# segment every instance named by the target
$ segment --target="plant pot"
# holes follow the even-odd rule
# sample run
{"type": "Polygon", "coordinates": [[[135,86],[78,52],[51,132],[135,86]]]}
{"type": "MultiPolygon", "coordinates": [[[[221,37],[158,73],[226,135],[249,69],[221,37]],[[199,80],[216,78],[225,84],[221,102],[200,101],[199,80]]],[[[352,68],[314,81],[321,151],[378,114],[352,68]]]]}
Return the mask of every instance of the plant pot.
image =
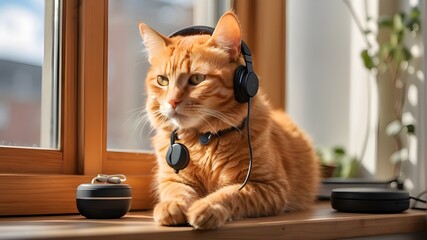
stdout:
{"type": "Polygon", "coordinates": [[[334,173],[337,168],[337,165],[331,165],[321,164],[321,177],[324,178],[330,178],[334,176],[334,173]]]}

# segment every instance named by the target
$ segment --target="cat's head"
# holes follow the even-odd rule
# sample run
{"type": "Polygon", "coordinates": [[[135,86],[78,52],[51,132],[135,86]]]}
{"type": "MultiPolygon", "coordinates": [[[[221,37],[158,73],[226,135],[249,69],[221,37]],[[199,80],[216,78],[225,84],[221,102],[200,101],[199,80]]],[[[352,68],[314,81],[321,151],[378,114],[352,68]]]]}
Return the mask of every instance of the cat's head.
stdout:
{"type": "Polygon", "coordinates": [[[243,63],[240,54],[241,32],[238,20],[234,13],[228,11],[219,20],[212,36],[206,35],[178,36],[170,38],[160,34],[143,23],[139,25],[140,32],[148,54],[148,59],[151,65],[146,78],[147,103],[146,107],[152,125],[157,128],[165,128],[196,129],[200,132],[214,132],[234,126],[239,126],[245,117],[246,113],[246,105],[237,102],[234,95],[233,81],[236,68],[243,63]]]}

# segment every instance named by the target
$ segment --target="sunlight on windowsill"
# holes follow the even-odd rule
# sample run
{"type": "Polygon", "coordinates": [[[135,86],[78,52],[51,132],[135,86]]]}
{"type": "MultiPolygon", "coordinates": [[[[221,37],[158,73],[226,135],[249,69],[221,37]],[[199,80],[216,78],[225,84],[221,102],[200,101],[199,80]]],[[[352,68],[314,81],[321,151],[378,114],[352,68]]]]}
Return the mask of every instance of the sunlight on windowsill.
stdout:
{"type": "Polygon", "coordinates": [[[417,237],[426,235],[427,218],[425,212],[412,210],[397,214],[358,214],[337,212],[331,208],[329,202],[321,201],[313,209],[305,211],[285,214],[278,216],[245,219],[229,222],[223,227],[214,231],[197,231],[188,226],[172,227],[159,226],[152,220],[152,211],[141,211],[131,212],[121,219],[97,220],[87,219],[79,215],[67,215],[1,218],[0,230],[1,234],[0,239],[44,239],[48,238],[61,239],[114,239],[118,237],[134,239],[148,237],[152,239],[165,239],[173,235],[175,239],[226,238],[240,239],[245,238],[269,239],[276,238],[299,239],[321,239],[342,238],[381,235],[417,233],[417,237]]]}

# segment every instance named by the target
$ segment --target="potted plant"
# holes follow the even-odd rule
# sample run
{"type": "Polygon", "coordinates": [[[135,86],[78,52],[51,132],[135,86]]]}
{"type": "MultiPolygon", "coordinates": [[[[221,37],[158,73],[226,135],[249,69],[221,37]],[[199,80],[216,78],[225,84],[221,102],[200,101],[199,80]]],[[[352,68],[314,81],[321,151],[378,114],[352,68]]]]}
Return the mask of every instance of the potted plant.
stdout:
{"type": "MultiPolygon", "coordinates": [[[[404,121],[403,117],[405,113],[404,108],[408,98],[408,73],[411,69],[409,64],[413,58],[413,50],[407,45],[408,40],[415,39],[420,30],[421,16],[420,10],[416,7],[411,8],[408,12],[402,12],[396,13],[390,16],[381,16],[376,20],[369,16],[365,19],[364,26],[362,26],[362,21],[357,17],[353,8],[348,0],[343,1],[349,9],[358,28],[365,40],[366,44],[366,48],[362,50],[361,56],[364,66],[374,77],[377,86],[381,85],[382,81],[391,81],[394,88],[393,93],[394,99],[393,108],[395,118],[386,125],[385,131],[388,136],[392,137],[395,149],[395,152],[391,154],[390,159],[394,166],[394,177],[401,177],[401,163],[409,158],[409,143],[408,139],[410,135],[415,133],[415,124],[410,121],[404,121]],[[371,26],[375,24],[378,29],[377,33],[371,26]],[[383,34],[381,42],[378,37],[380,32],[383,34]]],[[[367,140],[365,138],[365,150],[367,140]]]]}
{"type": "Polygon", "coordinates": [[[349,156],[346,152],[344,148],[340,146],[333,147],[317,147],[317,154],[319,158],[321,165],[321,174],[322,178],[329,178],[333,177],[346,178],[352,178],[358,176],[359,165],[359,161],[354,157],[349,156]]]}

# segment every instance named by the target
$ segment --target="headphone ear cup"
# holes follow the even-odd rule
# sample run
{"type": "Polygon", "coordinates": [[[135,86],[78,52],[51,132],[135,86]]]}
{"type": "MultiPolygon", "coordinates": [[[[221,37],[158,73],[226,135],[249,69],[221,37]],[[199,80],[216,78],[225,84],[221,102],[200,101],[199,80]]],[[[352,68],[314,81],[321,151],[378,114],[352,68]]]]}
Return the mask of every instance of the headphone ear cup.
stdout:
{"type": "Polygon", "coordinates": [[[244,66],[239,66],[236,70],[235,74],[234,83],[234,90],[235,96],[237,101],[241,103],[245,103],[249,101],[250,98],[255,96],[257,92],[259,87],[259,83],[257,75],[253,72],[248,72],[247,68],[244,66]]]}
{"type": "Polygon", "coordinates": [[[180,169],[181,170],[187,167],[189,163],[189,153],[188,149],[185,145],[178,143],[176,143],[171,145],[168,149],[166,156],[166,160],[169,166],[173,168],[177,174],[178,173],[180,169]]]}
{"type": "Polygon", "coordinates": [[[247,71],[245,66],[240,66],[236,69],[235,73],[234,82],[234,92],[236,100],[241,103],[245,103],[249,101],[249,99],[242,86],[243,79],[245,76],[247,71]]]}

